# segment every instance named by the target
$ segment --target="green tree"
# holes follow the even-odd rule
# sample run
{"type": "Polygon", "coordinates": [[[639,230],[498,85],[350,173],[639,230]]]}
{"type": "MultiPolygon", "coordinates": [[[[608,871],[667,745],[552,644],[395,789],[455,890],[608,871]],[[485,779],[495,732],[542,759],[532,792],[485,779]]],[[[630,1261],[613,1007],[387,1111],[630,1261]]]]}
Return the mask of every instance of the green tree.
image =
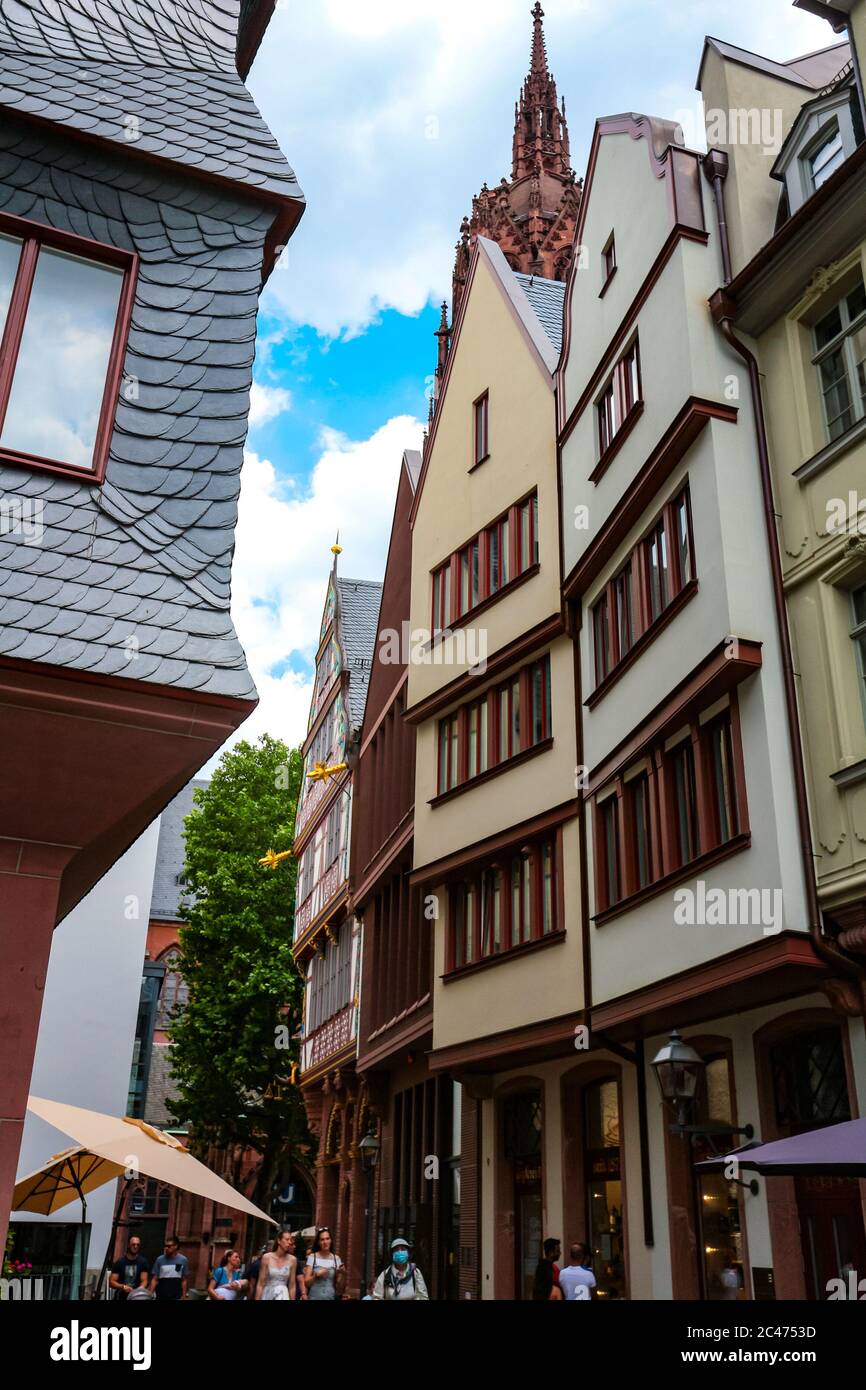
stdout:
{"type": "Polygon", "coordinates": [[[299,1050],[294,1039],[301,1023],[303,984],[291,954],[297,864],[293,858],[284,859],[275,873],[258,864],[268,850],[290,849],[304,768],[300,752],[265,734],[255,745],[244,741],[224,753],[208,785],[195,791],[194,806],[185,823],[185,896],[181,909],[179,969],[188,987],[188,1005],[171,1027],[172,1077],[177,1093],[168,1106],[178,1121],[190,1125],[196,1149],[240,1143],[261,1153],[262,1160],[252,1200],[267,1211],[273,1182],[286,1155],[311,1142],[299,1089],[285,1084],[278,1099],[276,1082],[289,1076],[299,1050]]]}

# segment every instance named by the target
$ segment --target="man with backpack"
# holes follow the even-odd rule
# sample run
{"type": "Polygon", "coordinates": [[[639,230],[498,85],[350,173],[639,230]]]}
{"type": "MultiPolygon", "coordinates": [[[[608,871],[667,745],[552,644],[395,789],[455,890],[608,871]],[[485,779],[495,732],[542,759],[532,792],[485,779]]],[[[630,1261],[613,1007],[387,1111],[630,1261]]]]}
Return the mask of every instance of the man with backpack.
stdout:
{"type": "Polygon", "coordinates": [[[410,1247],[408,1241],[399,1236],[391,1243],[391,1265],[378,1276],[372,1297],[374,1301],[410,1300],[421,1301],[429,1301],[429,1296],[423,1276],[415,1264],[410,1261],[410,1247]]]}

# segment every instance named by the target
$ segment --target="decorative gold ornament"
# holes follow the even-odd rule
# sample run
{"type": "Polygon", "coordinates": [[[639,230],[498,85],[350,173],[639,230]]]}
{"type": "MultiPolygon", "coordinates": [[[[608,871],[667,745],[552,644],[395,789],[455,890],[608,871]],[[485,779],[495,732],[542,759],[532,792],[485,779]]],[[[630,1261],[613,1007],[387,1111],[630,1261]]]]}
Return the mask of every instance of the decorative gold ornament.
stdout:
{"type": "Polygon", "coordinates": [[[265,856],[258,861],[261,866],[274,871],[279,867],[280,863],[294,856],[291,850],[275,853],[271,848],[265,856]]]}

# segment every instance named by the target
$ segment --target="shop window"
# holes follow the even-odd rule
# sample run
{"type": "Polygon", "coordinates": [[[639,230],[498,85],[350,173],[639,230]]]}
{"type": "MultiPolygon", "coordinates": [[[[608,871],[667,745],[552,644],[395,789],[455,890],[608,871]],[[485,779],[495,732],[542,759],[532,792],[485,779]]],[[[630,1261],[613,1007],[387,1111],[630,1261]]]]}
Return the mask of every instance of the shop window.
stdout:
{"type": "Polygon", "coordinates": [[[851,1116],[843,1054],[837,1028],[823,1028],[786,1039],[771,1049],[770,1054],[777,1131],[780,1136],[789,1136],[849,1120],[851,1116]]]}

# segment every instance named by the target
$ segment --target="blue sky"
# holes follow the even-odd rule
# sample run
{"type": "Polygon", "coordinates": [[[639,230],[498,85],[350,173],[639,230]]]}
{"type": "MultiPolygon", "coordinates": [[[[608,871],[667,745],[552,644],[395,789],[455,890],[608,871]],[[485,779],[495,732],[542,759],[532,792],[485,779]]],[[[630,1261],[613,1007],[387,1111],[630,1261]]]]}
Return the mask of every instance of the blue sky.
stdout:
{"type": "MultiPolygon", "coordinates": [[[[425,390],[435,363],[439,302],[449,295],[454,246],[474,192],[510,173],[514,104],[530,62],[531,0],[280,0],[250,77],[252,92],[297,174],[309,202],[306,213],[263,298],[247,458],[243,478],[234,579],[234,614],[261,696],[261,707],[243,731],[249,737],[266,728],[295,743],[305,736],[310,678],[335,532],[345,547],[340,572],[359,578],[382,578],[402,450],[419,444],[426,412],[425,390]]],[[[786,0],[547,0],[545,26],[550,67],[567,102],[574,168],[582,177],[595,117],[630,110],[679,119],[688,139],[702,125],[694,85],[706,33],[780,60],[835,43],[829,24],[793,9],[786,0]]]]}

